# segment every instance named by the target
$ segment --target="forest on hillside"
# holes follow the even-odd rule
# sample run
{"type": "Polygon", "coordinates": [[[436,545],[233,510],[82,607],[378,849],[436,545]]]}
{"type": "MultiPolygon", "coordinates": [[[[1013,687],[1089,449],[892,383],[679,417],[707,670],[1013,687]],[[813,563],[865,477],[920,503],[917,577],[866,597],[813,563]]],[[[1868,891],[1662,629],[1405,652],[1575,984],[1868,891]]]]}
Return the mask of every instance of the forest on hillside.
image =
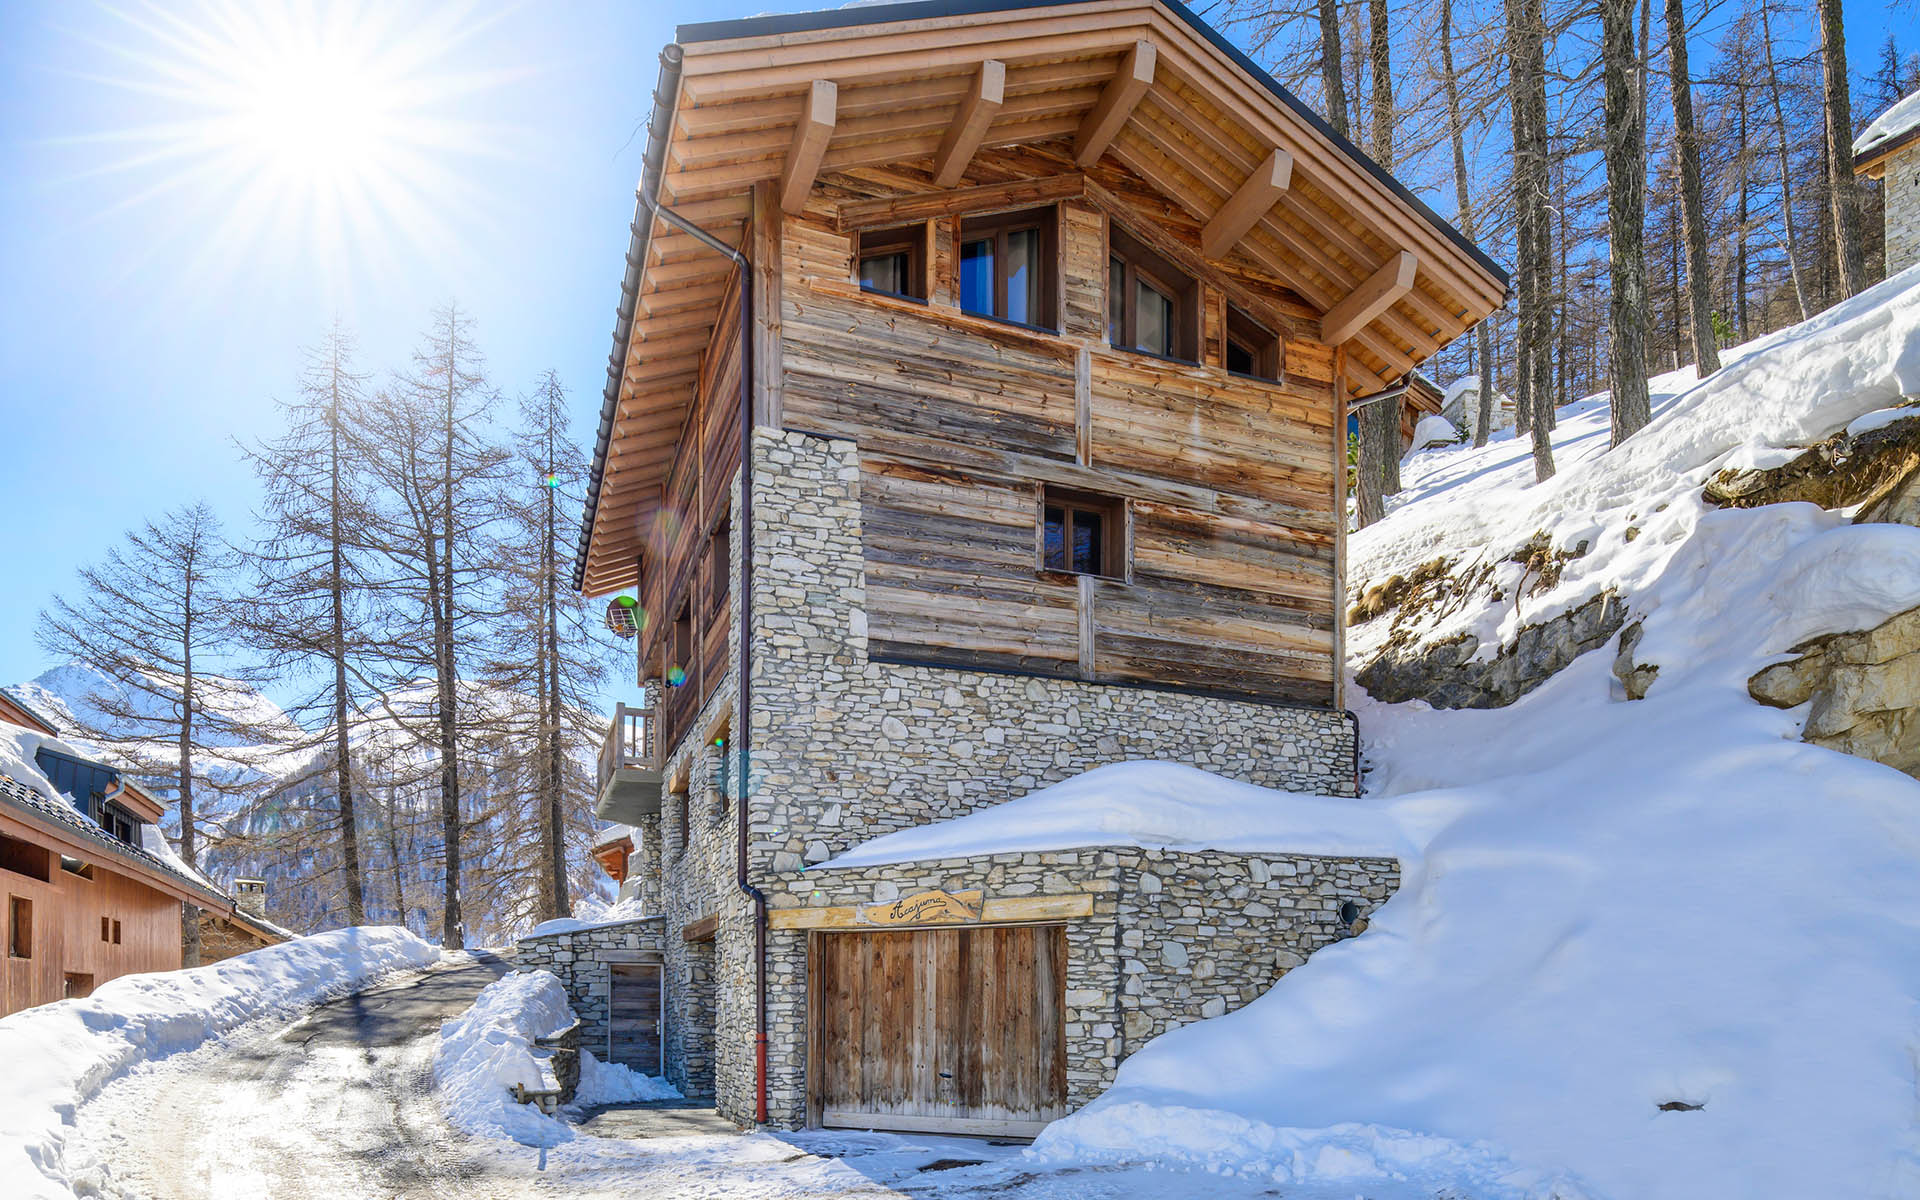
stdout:
{"type": "MultiPolygon", "coordinates": [[[[1704,376],[1718,367],[1717,350],[1805,320],[1883,278],[1881,185],[1853,177],[1852,140],[1870,120],[1920,85],[1920,58],[1893,39],[1862,49],[1847,46],[1842,0],[1436,0],[1221,0],[1204,12],[1368,155],[1400,177],[1512,272],[1509,305],[1422,366],[1436,380],[1482,374],[1481,395],[1511,394],[1520,435],[1531,437],[1540,478],[1554,472],[1550,439],[1531,432],[1571,400],[1615,387],[1615,444],[1647,422],[1646,377],[1696,362],[1704,376]]],[[[1358,521],[1367,525],[1384,514],[1380,496],[1398,491],[1396,400],[1363,407],[1356,453],[1358,521]]],[[[1463,431],[1482,444],[1486,428],[1463,431]]]]}

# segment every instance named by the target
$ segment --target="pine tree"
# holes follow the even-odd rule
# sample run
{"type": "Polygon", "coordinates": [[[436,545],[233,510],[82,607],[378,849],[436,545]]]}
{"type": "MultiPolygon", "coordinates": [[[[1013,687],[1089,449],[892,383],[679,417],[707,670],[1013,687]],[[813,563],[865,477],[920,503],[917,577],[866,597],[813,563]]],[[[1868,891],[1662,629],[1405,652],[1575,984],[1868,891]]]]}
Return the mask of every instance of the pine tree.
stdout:
{"type": "MultiPolygon", "coordinates": [[[[122,544],[110,547],[101,563],[80,568],[80,592],[58,595],[40,616],[36,640],[51,657],[91,667],[109,682],[87,694],[75,711],[82,737],[104,747],[132,773],[175,797],[179,830],[176,842],[180,858],[193,868],[201,861],[202,815],[196,805],[222,786],[211,772],[218,764],[217,745],[244,729],[232,700],[247,693],[211,668],[231,645],[233,580],[238,561],[210,507],[201,503],[174,510],[125,534],[122,544]]],[[[186,965],[199,965],[197,912],[188,907],[183,920],[186,965]]]]}
{"type": "Polygon", "coordinates": [[[353,370],[351,341],[337,324],[318,347],[308,352],[298,401],[284,406],[285,432],[245,451],[263,485],[265,536],[251,556],[261,603],[244,610],[242,634],[257,654],[260,674],[283,683],[309,682],[305,697],[287,706],[291,715],[316,717],[319,734],[300,736],[293,749],[324,751],[320,765],[331,775],[335,813],[334,830],[348,925],[365,924],[366,909],[352,758],[352,739],[368,649],[364,627],[367,586],[363,567],[370,516],[359,459],[352,451],[351,426],[363,419],[365,376],[353,370]]]}
{"type": "Polygon", "coordinates": [[[435,756],[443,862],[441,925],[444,942],[451,949],[465,945],[462,891],[464,753],[468,744],[486,730],[486,714],[467,711],[462,674],[484,642],[488,623],[497,618],[494,535],[504,454],[486,438],[494,399],[466,316],[451,305],[437,313],[411,373],[366,407],[353,435],[376,486],[368,544],[382,564],[372,590],[385,628],[380,639],[385,689],[376,700],[389,715],[413,731],[435,756]],[[397,710],[393,695],[422,677],[432,688],[424,723],[417,712],[397,710]]]}
{"type": "Polygon", "coordinates": [[[1612,444],[1617,445],[1650,422],[1645,350],[1647,284],[1644,251],[1645,146],[1644,111],[1633,85],[1638,75],[1634,43],[1633,0],[1600,0],[1603,29],[1604,115],[1607,163],[1611,294],[1609,314],[1610,343],[1608,380],[1611,391],[1612,444]]]}

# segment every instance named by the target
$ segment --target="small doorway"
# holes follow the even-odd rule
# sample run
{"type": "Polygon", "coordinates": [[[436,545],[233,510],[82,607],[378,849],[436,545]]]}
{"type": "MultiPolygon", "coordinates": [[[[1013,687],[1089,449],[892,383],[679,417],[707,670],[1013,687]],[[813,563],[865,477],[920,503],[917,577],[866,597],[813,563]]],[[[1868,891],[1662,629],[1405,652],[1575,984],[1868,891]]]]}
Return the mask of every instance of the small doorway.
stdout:
{"type": "Polygon", "coordinates": [[[662,969],[659,962],[611,965],[607,1059],[648,1075],[664,1075],[661,1011],[661,985],[662,969]]]}

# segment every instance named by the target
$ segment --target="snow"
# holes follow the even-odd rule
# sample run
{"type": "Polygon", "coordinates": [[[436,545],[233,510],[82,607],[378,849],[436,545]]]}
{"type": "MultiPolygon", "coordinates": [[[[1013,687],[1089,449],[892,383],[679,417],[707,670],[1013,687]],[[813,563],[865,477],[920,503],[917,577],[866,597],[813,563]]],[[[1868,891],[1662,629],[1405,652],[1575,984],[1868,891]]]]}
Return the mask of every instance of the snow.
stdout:
{"type": "Polygon", "coordinates": [[[603,1062],[587,1050],[580,1051],[581,1075],[572,1104],[577,1107],[682,1099],[682,1093],[660,1077],[646,1075],[619,1063],[603,1062]]]}
{"type": "Polygon", "coordinates": [[[1459,431],[1446,418],[1436,414],[1428,414],[1421,418],[1415,428],[1409,453],[1415,453],[1431,447],[1455,443],[1460,440],[1459,431]]]}
{"type": "MultiPolygon", "coordinates": [[[[440,950],[402,929],[381,927],[340,930],[299,939],[192,970],[123,976],[98,987],[90,997],[35,1007],[0,1019],[0,1062],[8,1065],[8,1086],[0,1095],[0,1177],[18,1188],[7,1193],[11,1200],[40,1200],[70,1196],[63,1158],[66,1131],[75,1109],[113,1079],[146,1062],[195,1047],[250,1020],[282,1014],[357,989],[387,972],[425,966],[440,958],[440,950]]],[[[0,766],[8,752],[0,745],[0,766]]]]}
{"type": "Polygon", "coordinates": [[[1857,158],[1867,155],[1882,145],[1920,126],[1920,91],[1899,100],[1879,116],[1860,134],[1853,144],[1853,154],[1857,158]]]}
{"type": "Polygon", "coordinates": [[[564,986],[550,971],[513,972],[486,986],[463,1016],[443,1024],[434,1060],[434,1075],[446,1115],[455,1126],[471,1134],[509,1138],[527,1145],[551,1146],[570,1136],[562,1125],[535,1107],[517,1102],[510,1091],[516,1084],[537,1090],[545,1086],[541,1062],[535,1053],[534,1040],[565,1028],[575,1021],[564,986]]]}
{"type": "Polygon", "coordinates": [[[595,897],[580,897],[574,905],[577,915],[573,917],[557,918],[538,923],[518,937],[529,937],[578,932],[641,919],[649,916],[640,897],[635,895],[607,903],[595,897]]]}
{"type": "MultiPolygon", "coordinates": [[[[1362,936],[1323,949],[1245,1009],[1168,1032],[1128,1059],[1105,1096],[1046,1130],[1031,1152],[1042,1163],[1149,1162],[1269,1181],[1281,1191],[1635,1200],[1920,1196],[1920,1132],[1911,1119],[1920,1066],[1920,781],[1799,741],[1805,710],[1782,712],[1752,702],[1745,680],[1813,634],[1868,627],[1920,603],[1920,528],[1862,524],[1802,503],[1716,512],[1700,499],[1701,485],[1727,463],[1788,455],[1920,389],[1920,270],[1916,268],[1802,325],[1729,352],[1724,369],[1701,381],[1688,369],[1654,379],[1655,423],[1609,453],[1606,397],[1567,406],[1554,433],[1561,474],[1536,484],[1526,445],[1512,438],[1415,455],[1389,518],[1352,537],[1353,592],[1437,556],[1496,565],[1493,582],[1407,628],[1423,640],[1476,632],[1486,654],[1515,631],[1612,587],[1645,629],[1635,658],[1661,668],[1645,700],[1627,702],[1611,676],[1612,649],[1588,654],[1508,709],[1447,711],[1378,703],[1352,687],[1370,774],[1362,800],[1286,795],[1164,764],[1122,763],[957,820],[874,839],[831,866],[1111,844],[1322,853],[1397,852],[1404,882],[1362,936]],[[1539,530],[1575,556],[1556,587],[1527,596],[1506,556],[1539,530]]],[[[1352,628],[1353,663],[1374,655],[1392,624],[1383,616],[1352,628]]]]}
{"type": "Polygon", "coordinates": [[[867,842],[813,870],[973,856],[1103,846],[1248,852],[1283,847],[1298,853],[1391,857],[1411,853],[1412,845],[1391,819],[1344,800],[1285,793],[1226,779],[1174,762],[1133,761],[1100,767],[1016,799],[951,820],[897,831],[867,842]]]}
{"type": "Polygon", "coordinates": [[[1849,438],[1857,437],[1906,419],[1920,417],[1920,407],[1905,405],[1877,410],[1857,418],[1847,425],[1846,433],[1849,438]]]}

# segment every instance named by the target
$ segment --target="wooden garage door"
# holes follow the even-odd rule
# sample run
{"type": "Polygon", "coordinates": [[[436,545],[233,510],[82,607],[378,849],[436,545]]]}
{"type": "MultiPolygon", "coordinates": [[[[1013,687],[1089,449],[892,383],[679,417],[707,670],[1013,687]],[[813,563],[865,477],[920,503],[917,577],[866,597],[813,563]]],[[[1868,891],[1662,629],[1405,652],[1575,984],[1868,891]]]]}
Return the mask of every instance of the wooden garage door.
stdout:
{"type": "Polygon", "coordinates": [[[1030,1135],[1066,1112],[1066,1074],[1063,1023],[1066,952],[1064,925],[994,926],[870,933],[814,933],[810,943],[810,1072],[813,1112],[821,1125],[1030,1135]]]}
{"type": "Polygon", "coordinates": [[[661,967],[658,963],[612,965],[611,970],[608,1059],[649,1075],[663,1074],[661,1027],[661,967]]]}

